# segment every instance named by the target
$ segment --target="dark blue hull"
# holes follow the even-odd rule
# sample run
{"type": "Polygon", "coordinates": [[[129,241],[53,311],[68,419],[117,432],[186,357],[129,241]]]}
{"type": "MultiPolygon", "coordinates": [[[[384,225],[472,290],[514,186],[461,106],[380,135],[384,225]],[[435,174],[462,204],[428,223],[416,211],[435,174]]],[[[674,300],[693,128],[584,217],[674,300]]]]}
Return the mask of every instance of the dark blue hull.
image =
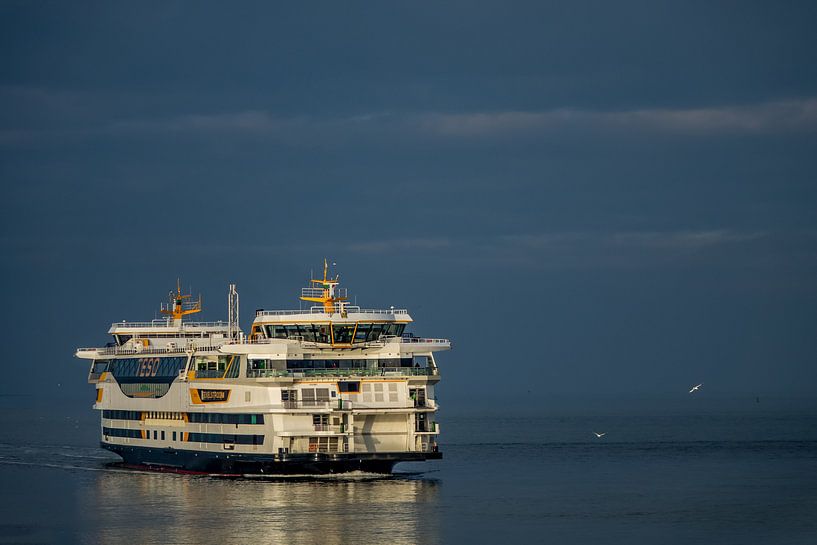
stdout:
{"type": "Polygon", "coordinates": [[[327,474],[360,471],[372,473],[390,473],[397,462],[420,461],[443,458],[441,452],[352,453],[264,454],[218,453],[167,448],[139,447],[127,445],[119,445],[102,442],[102,447],[122,457],[124,466],[170,472],[187,473],[240,475],[249,474],[280,475],[305,474],[327,474]]]}

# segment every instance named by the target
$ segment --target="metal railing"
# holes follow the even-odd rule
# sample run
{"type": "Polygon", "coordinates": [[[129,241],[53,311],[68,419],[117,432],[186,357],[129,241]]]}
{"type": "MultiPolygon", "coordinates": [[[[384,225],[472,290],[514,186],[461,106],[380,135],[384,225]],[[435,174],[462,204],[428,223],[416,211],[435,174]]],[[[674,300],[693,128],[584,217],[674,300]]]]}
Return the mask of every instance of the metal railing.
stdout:
{"type": "MultiPolygon", "coordinates": [[[[159,328],[174,327],[176,323],[171,319],[158,319],[148,322],[114,322],[111,324],[111,328],[125,327],[134,328],[159,328]]],[[[209,322],[182,322],[181,329],[192,328],[217,327],[227,328],[229,324],[225,321],[213,321],[209,322]]]]}
{"type": "Polygon", "coordinates": [[[292,369],[286,370],[264,369],[248,369],[247,374],[247,378],[268,378],[285,377],[292,378],[311,377],[382,376],[433,376],[437,374],[436,370],[430,367],[384,367],[375,369],[361,368],[351,368],[343,369],[339,368],[325,369],[292,369]]]}
{"type": "Polygon", "coordinates": [[[413,399],[413,408],[429,408],[431,409],[436,408],[436,400],[432,399],[413,399]]]}
{"type": "Polygon", "coordinates": [[[432,338],[412,337],[408,337],[404,336],[400,338],[398,342],[402,343],[413,344],[431,343],[442,344],[450,344],[450,340],[442,338],[432,338]]]}
{"type": "Polygon", "coordinates": [[[423,422],[417,421],[415,424],[415,433],[438,433],[438,428],[436,422],[423,422]]]}
{"type": "Polygon", "coordinates": [[[225,370],[195,370],[195,378],[223,378],[225,374],[225,370]]]}
{"type": "MultiPolygon", "coordinates": [[[[184,353],[190,348],[186,346],[162,347],[156,347],[148,346],[135,349],[130,347],[118,346],[112,347],[85,347],[77,348],[76,352],[95,352],[99,355],[142,355],[159,354],[184,353]]],[[[204,345],[192,344],[196,351],[216,351],[222,344],[221,343],[214,345],[204,345]]]]}
{"type": "MultiPolygon", "coordinates": [[[[363,341],[356,341],[351,344],[355,347],[381,347],[390,342],[410,344],[450,344],[450,340],[442,338],[429,338],[386,335],[381,335],[377,340],[363,341]]],[[[308,340],[304,340],[303,336],[298,335],[285,338],[265,338],[234,340],[225,340],[224,344],[270,344],[275,342],[296,341],[305,346],[329,345],[332,343],[319,343],[315,341],[308,340]]],[[[344,348],[349,345],[343,344],[344,348]]]]}
{"type": "MultiPolygon", "coordinates": [[[[323,306],[313,306],[308,309],[296,310],[260,310],[256,311],[256,317],[263,316],[281,316],[307,314],[325,314],[325,310],[323,306]]],[[[362,309],[357,306],[347,305],[344,308],[347,313],[354,313],[382,315],[408,315],[408,309],[362,309]]],[[[340,311],[337,307],[335,313],[340,311]]]]}
{"type": "Polygon", "coordinates": [[[292,400],[282,401],[282,406],[287,409],[305,408],[330,409],[330,405],[332,402],[328,400],[316,400],[308,399],[306,400],[292,400]]]}
{"type": "Polygon", "coordinates": [[[324,432],[345,433],[346,430],[343,424],[338,425],[318,424],[313,424],[314,431],[319,432],[324,432]]]}

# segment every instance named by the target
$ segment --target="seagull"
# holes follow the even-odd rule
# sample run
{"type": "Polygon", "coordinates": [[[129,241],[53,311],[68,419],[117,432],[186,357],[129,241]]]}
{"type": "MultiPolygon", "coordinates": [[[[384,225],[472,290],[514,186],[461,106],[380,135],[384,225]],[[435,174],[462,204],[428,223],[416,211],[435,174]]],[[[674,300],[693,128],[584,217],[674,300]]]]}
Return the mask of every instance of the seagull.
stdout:
{"type": "Polygon", "coordinates": [[[600,433],[594,431],[593,433],[598,437],[596,438],[600,438],[605,435],[606,435],[606,432],[600,433]]]}
{"type": "Polygon", "coordinates": [[[698,390],[703,384],[698,384],[694,386],[689,390],[689,393],[692,393],[698,390]]]}

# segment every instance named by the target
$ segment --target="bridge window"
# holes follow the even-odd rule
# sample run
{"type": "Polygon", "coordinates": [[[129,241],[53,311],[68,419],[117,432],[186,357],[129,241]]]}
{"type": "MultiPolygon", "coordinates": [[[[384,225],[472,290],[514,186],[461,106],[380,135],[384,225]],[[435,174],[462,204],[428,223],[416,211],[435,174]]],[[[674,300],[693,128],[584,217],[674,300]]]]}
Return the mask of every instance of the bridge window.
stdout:
{"type": "Polygon", "coordinates": [[[352,342],[352,338],[355,327],[355,324],[347,324],[343,325],[335,324],[333,326],[333,338],[335,344],[348,344],[352,342]]]}
{"type": "Polygon", "coordinates": [[[267,338],[284,339],[299,338],[309,342],[345,344],[376,341],[381,335],[396,336],[401,336],[405,330],[406,324],[394,323],[368,323],[352,324],[345,323],[341,324],[332,324],[331,337],[329,324],[305,324],[265,325],[267,338]]]}
{"type": "Polygon", "coordinates": [[[355,333],[354,338],[354,342],[365,342],[372,328],[372,324],[359,324],[355,333]]]}
{"type": "Polygon", "coordinates": [[[376,341],[383,333],[383,326],[386,324],[372,324],[370,330],[367,335],[367,341],[376,341]]]}

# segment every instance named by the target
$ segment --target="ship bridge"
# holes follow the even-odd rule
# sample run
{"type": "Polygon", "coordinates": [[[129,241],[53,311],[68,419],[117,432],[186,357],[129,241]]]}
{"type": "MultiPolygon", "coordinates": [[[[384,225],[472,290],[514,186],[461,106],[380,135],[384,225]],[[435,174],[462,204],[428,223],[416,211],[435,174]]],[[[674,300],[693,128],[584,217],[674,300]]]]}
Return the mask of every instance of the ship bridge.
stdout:
{"type": "Polygon", "coordinates": [[[339,277],[328,277],[328,262],[324,260],[323,278],[310,280],[311,286],[302,289],[300,300],[319,304],[304,310],[258,310],[252,325],[250,336],[251,341],[286,339],[310,343],[317,343],[339,347],[351,347],[379,341],[388,337],[402,337],[406,327],[412,320],[407,310],[391,308],[387,309],[366,309],[348,304],[347,290],[338,287],[339,277]]]}

